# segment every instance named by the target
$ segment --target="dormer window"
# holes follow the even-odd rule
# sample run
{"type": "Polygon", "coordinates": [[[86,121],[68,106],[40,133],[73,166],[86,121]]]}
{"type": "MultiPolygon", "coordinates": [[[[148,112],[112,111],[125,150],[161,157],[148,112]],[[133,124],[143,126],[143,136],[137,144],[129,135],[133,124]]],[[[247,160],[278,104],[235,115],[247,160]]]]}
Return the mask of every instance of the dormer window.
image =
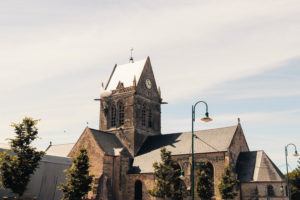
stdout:
{"type": "Polygon", "coordinates": [[[121,102],[120,101],[118,107],[119,119],[119,123],[120,127],[122,125],[124,125],[124,104],[121,102]]]}

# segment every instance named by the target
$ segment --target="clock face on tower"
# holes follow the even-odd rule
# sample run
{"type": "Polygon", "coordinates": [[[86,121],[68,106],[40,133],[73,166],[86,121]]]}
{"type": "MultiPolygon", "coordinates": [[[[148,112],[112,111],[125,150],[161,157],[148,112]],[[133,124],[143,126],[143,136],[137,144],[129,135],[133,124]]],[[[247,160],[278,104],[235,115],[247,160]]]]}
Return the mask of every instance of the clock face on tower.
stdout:
{"type": "Polygon", "coordinates": [[[145,84],[148,89],[151,89],[152,85],[151,81],[148,79],[146,79],[145,84]]]}

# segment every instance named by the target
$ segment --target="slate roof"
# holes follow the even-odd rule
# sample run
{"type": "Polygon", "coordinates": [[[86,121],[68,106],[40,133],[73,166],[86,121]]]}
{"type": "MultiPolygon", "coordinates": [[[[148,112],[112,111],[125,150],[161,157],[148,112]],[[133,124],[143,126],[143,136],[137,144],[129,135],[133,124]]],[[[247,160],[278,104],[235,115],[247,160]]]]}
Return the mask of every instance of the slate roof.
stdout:
{"type": "Polygon", "coordinates": [[[69,153],[73,147],[75,143],[71,143],[67,144],[63,144],[51,145],[47,148],[46,153],[46,155],[58,156],[63,157],[67,157],[69,153]]]}
{"type": "Polygon", "coordinates": [[[114,155],[119,152],[115,150],[119,149],[124,147],[123,146],[121,142],[119,140],[114,134],[101,131],[94,129],[88,128],[94,137],[100,148],[108,155],[114,155]]]}
{"type": "Polygon", "coordinates": [[[130,63],[122,65],[116,65],[111,75],[105,88],[105,90],[115,90],[119,82],[119,81],[123,83],[124,87],[128,87],[133,85],[133,81],[135,76],[136,78],[136,83],[138,83],[140,77],[146,63],[147,59],[142,60],[132,63],[130,63]]]}
{"type": "MultiPolygon", "coordinates": [[[[191,132],[186,132],[184,133],[178,133],[153,136],[148,137],[138,154],[134,159],[133,166],[135,168],[141,173],[152,173],[153,169],[152,165],[154,161],[160,162],[160,148],[165,147],[174,155],[191,154],[191,132]]],[[[196,136],[194,142],[194,152],[197,153],[223,152],[227,150],[238,127],[238,125],[235,126],[197,131],[195,133],[196,136]]]]}
{"type": "Polygon", "coordinates": [[[237,170],[238,178],[241,182],[255,182],[276,181],[285,181],[285,177],[284,176],[281,172],[265,153],[264,151],[252,151],[250,152],[241,152],[238,158],[236,169],[237,170]]]}

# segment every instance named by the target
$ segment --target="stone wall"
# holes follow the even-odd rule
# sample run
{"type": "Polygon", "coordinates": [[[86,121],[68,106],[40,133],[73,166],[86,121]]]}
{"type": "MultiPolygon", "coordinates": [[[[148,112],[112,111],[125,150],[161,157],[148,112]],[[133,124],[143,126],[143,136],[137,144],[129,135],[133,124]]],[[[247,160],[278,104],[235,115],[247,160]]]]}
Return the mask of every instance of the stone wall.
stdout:
{"type": "Polygon", "coordinates": [[[252,182],[250,183],[241,183],[241,200],[255,200],[257,196],[257,200],[288,200],[286,188],[286,183],[284,182],[252,182]],[[273,188],[274,192],[274,196],[269,196],[268,198],[267,188],[270,184],[273,188]],[[281,190],[281,186],[283,186],[283,191],[281,190]]]}
{"type": "MultiPolygon", "coordinates": [[[[139,180],[142,182],[143,194],[143,200],[151,200],[156,198],[150,196],[147,191],[153,189],[155,180],[154,174],[148,173],[146,174],[123,174],[124,178],[126,178],[126,187],[123,192],[123,199],[134,199],[135,190],[135,182],[139,180]]],[[[221,200],[220,195],[218,190],[218,186],[220,182],[221,176],[224,171],[224,166],[226,165],[225,156],[225,152],[216,152],[218,153],[195,154],[195,160],[196,164],[200,164],[200,162],[208,162],[212,164],[214,171],[214,189],[215,195],[214,199],[221,200]]],[[[183,179],[188,189],[190,189],[190,171],[191,155],[175,155],[173,157],[183,169],[185,173],[185,178],[183,179]]],[[[197,166],[195,169],[195,178],[196,176],[197,166]]],[[[190,197],[186,198],[189,199],[190,197]]],[[[196,177],[195,180],[196,183],[196,177]]],[[[198,199],[200,198],[195,198],[198,199]]]]}
{"type": "Polygon", "coordinates": [[[244,135],[240,124],[239,123],[235,134],[228,150],[228,154],[229,164],[232,169],[235,170],[236,163],[240,152],[248,152],[249,150],[249,148],[244,135]]]}
{"type": "MultiPolygon", "coordinates": [[[[196,165],[201,163],[202,162],[208,162],[213,165],[214,172],[213,170],[214,178],[214,189],[215,197],[213,197],[217,200],[221,199],[220,196],[218,189],[218,186],[220,183],[221,176],[224,171],[224,166],[226,165],[225,156],[225,152],[216,152],[216,153],[196,154],[195,155],[194,160],[195,158],[196,165]]],[[[184,179],[185,183],[188,188],[190,187],[190,164],[185,164],[185,165],[182,163],[191,163],[191,155],[180,155],[176,156],[172,156],[177,160],[181,167],[182,166],[184,165],[183,170],[184,168],[185,176],[187,178],[184,179]]],[[[195,184],[196,182],[196,175],[197,167],[195,167],[195,184]]],[[[195,193],[196,195],[196,190],[195,193]]]]}
{"type": "Polygon", "coordinates": [[[136,155],[148,135],[156,135],[161,133],[161,99],[156,84],[150,61],[148,57],[139,80],[136,80],[133,76],[132,82],[132,86],[124,87],[123,83],[119,82],[118,86],[113,90],[111,95],[106,97],[101,97],[100,108],[100,121],[99,130],[114,133],[121,141],[124,146],[128,149],[132,156],[136,155]],[[118,124],[118,103],[122,102],[124,106],[124,124],[122,125],[118,124]],[[111,109],[114,105],[116,109],[116,126],[111,126],[111,109]],[[146,106],[146,126],[142,125],[142,114],[141,110],[144,105],[146,106]],[[145,84],[146,79],[151,81],[151,88],[147,88],[145,84]],[[148,115],[151,119],[151,126],[148,125],[148,115]],[[149,110],[151,110],[151,115],[149,115],[149,110]]]}
{"type": "Polygon", "coordinates": [[[135,185],[136,181],[141,181],[142,183],[142,194],[143,200],[153,200],[157,198],[152,197],[148,192],[148,190],[153,189],[154,185],[154,180],[155,182],[154,175],[152,174],[129,174],[128,173],[126,183],[127,181],[126,188],[123,192],[123,196],[122,200],[134,200],[135,194],[135,185]]]}
{"type": "Polygon", "coordinates": [[[82,134],[80,138],[74,146],[68,156],[71,157],[75,157],[76,155],[79,151],[79,149],[83,147],[87,148],[89,158],[90,162],[90,173],[94,175],[96,177],[94,178],[99,178],[102,173],[103,161],[104,156],[104,152],[101,150],[91,134],[88,129],[85,129],[84,133],[82,134]]]}

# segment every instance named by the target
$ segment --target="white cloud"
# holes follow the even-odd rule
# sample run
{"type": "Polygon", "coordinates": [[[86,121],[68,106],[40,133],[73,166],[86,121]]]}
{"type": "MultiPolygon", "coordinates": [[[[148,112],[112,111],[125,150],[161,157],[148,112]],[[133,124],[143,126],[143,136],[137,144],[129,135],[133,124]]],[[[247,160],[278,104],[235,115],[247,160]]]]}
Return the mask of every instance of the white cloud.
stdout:
{"type": "MultiPolygon", "coordinates": [[[[134,4],[135,12],[129,6],[124,8],[114,6],[111,13],[100,8],[96,13],[94,8],[88,7],[80,8],[76,3],[73,8],[80,13],[80,9],[86,12],[75,17],[75,11],[67,11],[65,15],[63,9],[49,11],[62,16],[61,23],[55,22],[52,26],[50,18],[46,19],[46,24],[42,26],[37,19],[41,12],[31,14],[34,21],[33,28],[24,28],[24,32],[7,37],[0,50],[4,58],[1,62],[1,78],[0,84],[9,84],[10,88],[0,88],[5,90],[25,84],[37,82],[61,74],[67,75],[72,71],[87,68],[92,65],[98,63],[101,68],[111,67],[114,63],[107,65],[108,61],[115,62],[126,56],[128,47],[135,46],[137,54],[143,57],[149,54],[153,57],[154,67],[159,74],[157,78],[165,90],[165,98],[172,100],[180,99],[190,96],[195,90],[200,93],[205,89],[226,81],[255,74],[276,66],[281,62],[299,55],[299,42],[300,26],[296,19],[300,5],[295,1],[287,3],[283,1],[270,1],[260,2],[256,1],[230,2],[194,2],[184,6],[178,2],[174,5],[160,5],[160,9],[150,9],[138,4],[134,4]],[[176,85],[176,91],[166,89],[176,85]],[[68,24],[70,16],[74,18],[68,24]],[[11,77],[15,77],[12,81],[11,77]]],[[[37,9],[42,8],[46,13],[45,4],[36,4],[37,9]]],[[[156,8],[152,3],[146,2],[152,6],[156,8]]],[[[58,8],[59,4],[51,6],[58,8]]],[[[30,13],[20,13],[26,15],[30,13]]]]}
{"type": "MultiPolygon", "coordinates": [[[[300,56],[300,44],[299,1],[235,1],[189,1],[184,4],[180,1],[146,1],[125,3],[121,2],[104,2],[56,1],[21,3],[17,7],[13,1],[0,1],[0,43],[0,83],[1,139],[9,136],[9,123],[21,119],[26,113],[43,118],[45,131],[58,133],[67,127],[79,127],[75,125],[98,117],[98,108],[84,103],[83,99],[98,95],[98,89],[100,81],[106,81],[114,64],[128,62],[129,48],[135,47],[135,60],[150,55],[157,82],[161,86],[163,98],[173,103],[197,96],[204,96],[204,92],[226,82],[261,73],[280,66],[287,60],[300,56]],[[54,91],[49,99],[44,99],[28,89],[33,85],[43,85],[45,92],[49,87],[42,84],[48,81],[61,91],[54,91]],[[71,82],[60,84],[50,80],[57,78],[67,79],[71,82]],[[23,102],[24,96],[31,96],[38,98],[32,102],[23,102]],[[99,76],[88,74],[90,69],[99,72],[99,76]],[[17,98],[20,102],[13,104],[7,101],[17,98]],[[77,83],[75,74],[84,77],[77,83]],[[19,90],[23,90],[23,96],[18,96],[19,90]],[[80,88],[76,91],[65,88],[80,88]]],[[[238,116],[249,123],[268,119],[273,123],[283,123],[275,117],[283,113],[238,113],[216,117],[214,122],[221,125],[235,124],[238,116]]],[[[190,127],[190,120],[179,120],[167,119],[162,122],[164,129],[176,132],[181,127],[190,127]],[[176,124],[176,128],[169,128],[176,124]]],[[[273,90],[266,94],[263,90],[259,95],[275,96],[273,90]]],[[[299,93],[295,90],[289,90],[284,95],[299,93]]],[[[250,98],[243,94],[234,98],[250,98]]],[[[203,124],[203,128],[212,126],[203,124]]],[[[297,121],[293,119],[286,124],[297,121]]]]}
{"type": "Polygon", "coordinates": [[[288,89],[280,90],[273,90],[273,91],[269,89],[256,89],[258,90],[247,91],[247,93],[237,94],[235,94],[229,97],[231,99],[246,99],[261,98],[280,97],[285,97],[298,96],[300,95],[300,91],[295,89],[291,89],[287,90],[288,89]]]}

